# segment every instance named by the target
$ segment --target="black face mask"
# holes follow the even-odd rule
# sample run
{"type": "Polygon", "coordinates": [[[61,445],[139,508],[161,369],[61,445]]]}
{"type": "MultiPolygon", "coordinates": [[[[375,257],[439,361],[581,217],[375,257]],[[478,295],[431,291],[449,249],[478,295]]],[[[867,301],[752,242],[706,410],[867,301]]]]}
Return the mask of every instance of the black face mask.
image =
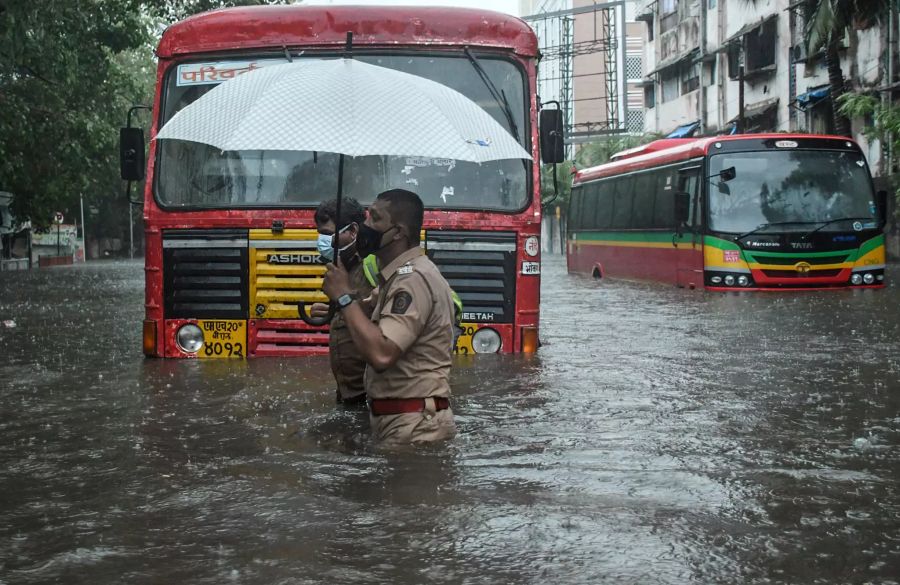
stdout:
{"type": "Polygon", "coordinates": [[[387,244],[382,244],[382,240],[385,234],[399,227],[395,225],[388,228],[384,231],[377,230],[365,224],[360,224],[356,242],[356,250],[360,257],[363,258],[382,249],[387,244]]]}

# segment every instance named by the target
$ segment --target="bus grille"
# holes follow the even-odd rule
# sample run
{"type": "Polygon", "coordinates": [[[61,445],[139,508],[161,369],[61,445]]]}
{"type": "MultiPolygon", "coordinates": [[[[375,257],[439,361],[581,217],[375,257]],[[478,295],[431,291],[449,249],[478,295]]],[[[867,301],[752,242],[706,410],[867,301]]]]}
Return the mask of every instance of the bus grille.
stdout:
{"type": "Polygon", "coordinates": [[[247,232],[240,230],[166,230],[163,234],[164,310],[167,318],[245,318],[248,311],[247,252],[247,232]]]}
{"type": "Polygon", "coordinates": [[[289,356],[327,354],[329,350],[329,333],[325,330],[309,330],[302,321],[275,321],[269,320],[261,321],[251,320],[249,340],[250,344],[249,352],[251,356],[289,356]]]}
{"type": "Polygon", "coordinates": [[[851,254],[845,252],[838,254],[825,256],[815,257],[772,256],[772,257],[753,255],[753,259],[757,262],[766,265],[779,265],[792,266],[799,262],[805,262],[813,266],[817,265],[840,264],[846,262],[851,258],[851,254]]]}
{"type": "Polygon", "coordinates": [[[514,321],[516,265],[516,233],[510,232],[426,231],[426,250],[429,257],[438,267],[449,284],[462,300],[465,322],[477,322],[510,323],[514,321]]]}
{"type": "Polygon", "coordinates": [[[775,278],[796,278],[800,279],[804,278],[827,277],[836,277],[843,269],[827,269],[825,270],[812,270],[804,273],[791,270],[765,270],[761,271],[768,277],[775,278]]]}
{"type": "Polygon", "coordinates": [[[321,292],[322,280],[326,268],[320,262],[316,244],[317,232],[313,230],[287,230],[276,235],[269,230],[254,230],[250,231],[251,278],[250,297],[251,318],[264,319],[298,319],[298,303],[328,302],[327,297],[321,292]]]}

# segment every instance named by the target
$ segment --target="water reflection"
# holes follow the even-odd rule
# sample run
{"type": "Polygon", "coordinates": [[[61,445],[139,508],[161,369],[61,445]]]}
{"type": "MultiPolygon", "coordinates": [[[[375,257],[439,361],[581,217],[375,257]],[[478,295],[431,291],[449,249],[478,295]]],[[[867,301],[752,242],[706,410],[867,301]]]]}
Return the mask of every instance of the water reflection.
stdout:
{"type": "Polygon", "coordinates": [[[597,281],[567,274],[560,260],[545,259],[541,349],[538,355],[458,358],[452,378],[460,436],[448,445],[385,451],[372,441],[365,412],[335,407],[327,358],[261,359],[244,362],[144,360],[138,353],[143,281],[140,264],[96,265],[34,272],[0,280],[0,321],[14,319],[17,327],[0,329],[0,489],[1,583],[91,582],[292,583],[598,583],[895,582],[900,571],[900,499],[898,493],[900,400],[895,392],[900,363],[900,290],[779,294],[709,294],[639,283],[597,281]]]}

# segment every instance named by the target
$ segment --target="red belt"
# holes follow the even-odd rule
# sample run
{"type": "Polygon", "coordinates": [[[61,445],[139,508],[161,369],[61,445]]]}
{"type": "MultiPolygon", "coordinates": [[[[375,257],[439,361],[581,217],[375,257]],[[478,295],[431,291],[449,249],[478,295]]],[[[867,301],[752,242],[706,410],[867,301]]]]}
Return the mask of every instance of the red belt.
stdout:
{"type": "MultiPolygon", "coordinates": [[[[412,399],[369,399],[369,407],[372,414],[378,416],[421,412],[425,410],[425,399],[421,398],[416,398],[412,399]]],[[[432,397],[437,411],[448,409],[450,405],[449,399],[445,397],[432,397]]]]}

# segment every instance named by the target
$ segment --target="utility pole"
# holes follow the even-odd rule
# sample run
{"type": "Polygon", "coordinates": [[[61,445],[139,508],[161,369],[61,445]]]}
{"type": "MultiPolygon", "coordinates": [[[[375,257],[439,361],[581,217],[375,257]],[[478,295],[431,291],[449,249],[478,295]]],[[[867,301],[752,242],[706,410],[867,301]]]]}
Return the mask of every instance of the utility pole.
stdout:
{"type": "Polygon", "coordinates": [[[80,206],[82,233],[83,262],[87,260],[86,235],[84,215],[83,194],[80,197],[80,206]]]}
{"type": "Polygon", "coordinates": [[[738,108],[739,110],[736,131],[739,134],[744,132],[745,126],[745,121],[744,117],[745,113],[744,94],[744,74],[743,55],[741,55],[741,62],[739,66],[739,85],[738,108]]]}
{"type": "Polygon", "coordinates": [[[133,207],[129,199],[128,205],[129,217],[130,248],[130,259],[134,259],[134,252],[133,229],[133,207]]]}

